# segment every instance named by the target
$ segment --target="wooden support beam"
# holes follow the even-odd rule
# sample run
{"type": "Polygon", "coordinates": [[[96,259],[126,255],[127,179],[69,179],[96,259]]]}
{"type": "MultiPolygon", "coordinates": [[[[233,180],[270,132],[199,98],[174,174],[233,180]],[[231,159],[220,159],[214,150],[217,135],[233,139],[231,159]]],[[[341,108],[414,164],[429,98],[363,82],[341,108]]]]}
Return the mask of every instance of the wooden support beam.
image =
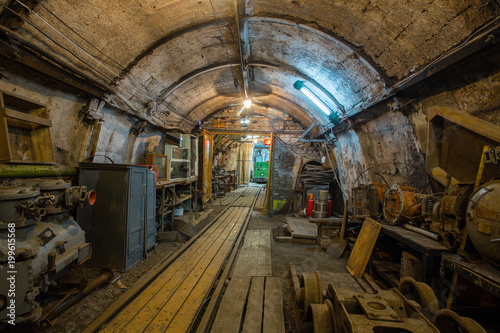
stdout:
{"type": "Polygon", "coordinates": [[[457,109],[446,107],[437,106],[433,106],[429,108],[428,119],[430,121],[437,116],[444,118],[454,123],[471,131],[479,134],[487,138],[495,141],[500,143],[500,126],[494,124],[469,114],[464,112],[457,109]]]}

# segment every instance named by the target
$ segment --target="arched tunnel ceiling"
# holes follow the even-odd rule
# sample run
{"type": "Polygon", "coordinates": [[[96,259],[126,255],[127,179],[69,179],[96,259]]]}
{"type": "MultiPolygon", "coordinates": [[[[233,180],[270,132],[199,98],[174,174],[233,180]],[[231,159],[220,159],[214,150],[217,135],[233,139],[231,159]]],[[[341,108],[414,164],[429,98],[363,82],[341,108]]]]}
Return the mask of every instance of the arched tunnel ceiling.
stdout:
{"type": "MultiPolygon", "coordinates": [[[[159,126],[178,126],[187,130],[214,112],[230,105],[242,103],[244,88],[256,102],[289,112],[306,126],[315,121],[326,126],[330,121],[292,86],[296,80],[304,80],[331,109],[341,113],[347,111],[382,94],[396,82],[404,79],[448,50],[466,40],[472,33],[492,20],[495,16],[478,0],[447,1],[423,0],[408,2],[393,0],[364,0],[341,1],[319,0],[212,0],[220,25],[219,29],[209,0],[179,0],[173,1],[133,0],[105,1],[44,0],[23,16],[24,22],[10,27],[33,44],[47,51],[47,55],[100,85],[110,87],[109,101],[159,126]],[[236,12],[240,21],[236,23],[236,12]]],[[[18,5],[20,0],[14,0],[3,4],[18,5]]],[[[9,11],[2,7],[1,17],[9,11]]]]}

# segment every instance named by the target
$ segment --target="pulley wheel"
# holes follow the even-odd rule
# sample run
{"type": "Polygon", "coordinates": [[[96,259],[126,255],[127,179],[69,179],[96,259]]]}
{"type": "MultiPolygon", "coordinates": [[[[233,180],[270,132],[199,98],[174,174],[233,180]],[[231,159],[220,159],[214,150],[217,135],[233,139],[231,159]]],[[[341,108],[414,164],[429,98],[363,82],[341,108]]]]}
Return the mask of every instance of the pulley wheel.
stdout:
{"type": "Polygon", "coordinates": [[[486,333],[486,330],[479,324],[471,318],[463,317],[460,316],[452,310],[444,309],[438,312],[433,322],[437,329],[442,333],[486,333]]]}
{"type": "Polygon", "coordinates": [[[306,320],[310,322],[312,321],[312,325],[314,333],[329,333],[335,331],[335,322],[333,310],[333,306],[330,300],[325,300],[324,304],[312,304],[310,305],[307,313],[306,320]]]}
{"type": "Polygon", "coordinates": [[[398,289],[407,299],[416,301],[421,307],[421,311],[424,316],[431,321],[434,319],[439,310],[439,304],[434,292],[427,284],[420,282],[415,281],[412,277],[406,277],[401,280],[398,289]]]}
{"type": "Polygon", "coordinates": [[[318,271],[312,272],[314,273],[306,272],[302,273],[303,277],[304,285],[304,309],[306,312],[310,304],[318,304],[322,303],[323,299],[322,289],[320,277],[318,271]]]}

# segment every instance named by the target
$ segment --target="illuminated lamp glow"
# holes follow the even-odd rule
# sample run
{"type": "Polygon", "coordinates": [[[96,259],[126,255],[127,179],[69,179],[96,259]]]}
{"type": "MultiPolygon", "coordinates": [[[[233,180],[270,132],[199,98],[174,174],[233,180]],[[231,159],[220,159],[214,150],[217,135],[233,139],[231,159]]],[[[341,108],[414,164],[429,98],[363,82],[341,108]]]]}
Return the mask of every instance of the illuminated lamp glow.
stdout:
{"type": "Polygon", "coordinates": [[[250,108],[252,104],[252,102],[249,98],[249,100],[245,100],[244,103],[244,108],[250,108]]]}
{"type": "Polygon", "coordinates": [[[297,80],[294,84],[295,88],[300,91],[314,103],[325,115],[329,116],[332,112],[332,110],[322,101],[306,86],[305,87],[304,81],[297,80]]]}

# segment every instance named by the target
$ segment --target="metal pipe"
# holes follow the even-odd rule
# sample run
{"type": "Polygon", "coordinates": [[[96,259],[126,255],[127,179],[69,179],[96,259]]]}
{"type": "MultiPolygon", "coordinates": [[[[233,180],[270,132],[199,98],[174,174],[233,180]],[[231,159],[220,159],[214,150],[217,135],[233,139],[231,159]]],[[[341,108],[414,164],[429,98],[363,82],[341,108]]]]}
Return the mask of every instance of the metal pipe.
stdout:
{"type": "Polygon", "coordinates": [[[95,278],[81,291],[77,294],[73,296],[66,299],[45,315],[42,320],[46,323],[45,326],[52,320],[60,315],[69,308],[75,304],[96,289],[110,281],[114,276],[113,271],[105,269],[100,275],[95,278]]]}
{"type": "Polygon", "coordinates": [[[18,178],[41,177],[50,177],[73,176],[77,176],[77,168],[72,166],[58,165],[57,166],[51,165],[14,165],[0,164],[0,178],[18,178]]]}
{"type": "Polygon", "coordinates": [[[439,241],[439,235],[435,233],[419,228],[416,227],[409,224],[404,224],[403,226],[405,229],[413,231],[423,235],[434,240],[439,241]]]}

